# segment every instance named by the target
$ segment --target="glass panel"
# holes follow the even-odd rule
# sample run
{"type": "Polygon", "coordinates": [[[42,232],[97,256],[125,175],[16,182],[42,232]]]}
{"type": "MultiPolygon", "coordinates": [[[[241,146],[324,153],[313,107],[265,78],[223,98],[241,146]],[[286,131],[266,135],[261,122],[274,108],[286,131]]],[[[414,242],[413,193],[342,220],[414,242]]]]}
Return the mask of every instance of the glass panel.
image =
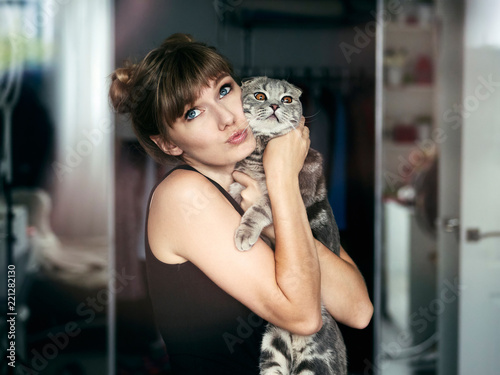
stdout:
{"type": "Polygon", "coordinates": [[[380,374],[435,374],[437,349],[436,319],[441,307],[436,299],[437,248],[435,231],[437,188],[437,153],[438,135],[435,124],[435,103],[436,25],[434,15],[434,4],[428,1],[415,3],[388,1],[381,1],[380,15],[383,19],[379,44],[380,74],[379,129],[379,163],[378,178],[380,190],[379,203],[379,216],[382,221],[379,232],[378,274],[380,278],[379,300],[377,304],[378,342],[376,362],[380,374]]]}
{"type": "Polygon", "coordinates": [[[110,6],[108,1],[89,1],[57,2],[45,0],[33,1],[0,1],[0,102],[2,133],[2,197],[0,209],[1,231],[6,236],[0,252],[2,313],[12,319],[5,328],[6,318],[0,323],[1,343],[9,342],[9,364],[21,373],[108,373],[107,314],[114,292],[108,288],[111,266],[108,260],[113,249],[112,193],[113,159],[111,115],[107,99],[107,83],[105,79],[111,70],[110,27],[110,6]],[[10,271],[7,285],[4,270],[10,271]]]}

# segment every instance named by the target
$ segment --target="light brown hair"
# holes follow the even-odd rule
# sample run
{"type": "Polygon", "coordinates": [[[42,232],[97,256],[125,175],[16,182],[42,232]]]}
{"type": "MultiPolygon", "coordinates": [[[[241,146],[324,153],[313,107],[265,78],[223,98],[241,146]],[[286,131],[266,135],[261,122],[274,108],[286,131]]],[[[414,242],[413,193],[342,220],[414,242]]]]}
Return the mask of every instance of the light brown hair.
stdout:
{"type": "Polygon", "coordinates": [[[229,61],[212,47],[200,42],[195,42],[189,34],[174,34],[163,42],[161,46],[149,52],[143,60],[136,64],[126,63],[124,67],[118,68],[111,75],[112,81],[109,92],[112,105],[117,112],[129,114],[135,134],[139,142],[148,154],[158,162],[163,163],[172,162],[175,158],[164,153],[151,138],[157,136],[168,141],[168,128],[172,126],[175,121],[184,114],[185,107],[191,105],[195,102],[203,88],[208,87],[211,80],[216,79],[222,75],[233,75],[233,69],[229,61]]]}

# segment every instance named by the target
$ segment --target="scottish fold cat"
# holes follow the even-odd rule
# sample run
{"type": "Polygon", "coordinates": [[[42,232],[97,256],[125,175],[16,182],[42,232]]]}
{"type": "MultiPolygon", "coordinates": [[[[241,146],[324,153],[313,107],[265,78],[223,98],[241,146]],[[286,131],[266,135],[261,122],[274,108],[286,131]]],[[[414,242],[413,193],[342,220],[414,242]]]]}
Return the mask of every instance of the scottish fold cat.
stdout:
{"type": "MultiPolygon", "coordinates": [[[[262,160],[264,150],[270,139],[287,133],[298,126],[302,115],[302,106],[300,100],[301,90],[287,81],[261,77],[256,77],[243,82],[242,89],[243,110],[256,139],[256,148],[252,154],[237,164],[236,169],[247,174],[260,183],[261,190],[264,194],[260,200],[247,209],[235,234],[235,244],[240,251],[248,251],[260,236],[262,230],[273,222],[271,209],[262,160]]],[[[319,332],[310,336],[301,336],[293,334],[271,324],[267,326],[262,342],[260,364],[261,375],[294,374],[314,374],[318,375],[347,374],[347,364],[345,344],[337,324],[330,314],[322,307],[323,326],[319,332]]],[[[326,184],[322,169],[322,157],[318,151],[310,148],[299,176],[300,189],[314,237],[336,254],[340,254],[340,245],[338,228],[327,198],[326,184]]],[[[235,183],[230,186],[229,192],[240,203],[243,186],[235,183]]]]}

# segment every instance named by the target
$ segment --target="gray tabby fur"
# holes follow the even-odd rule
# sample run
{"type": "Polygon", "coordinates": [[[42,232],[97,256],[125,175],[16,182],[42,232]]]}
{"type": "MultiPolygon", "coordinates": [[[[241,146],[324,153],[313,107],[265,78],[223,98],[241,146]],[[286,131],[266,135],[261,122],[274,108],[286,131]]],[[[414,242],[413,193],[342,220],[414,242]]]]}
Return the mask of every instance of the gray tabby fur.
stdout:
{"type": "MultiPolygon", "coordinates": [[[[286,81],[260,77],[243,82],[242,89],[243,110],[256,139],[256,148],[250,156],[237,164],[236,169],[244,172],[260,183],[263,197],[246,211],[235,234],[235,242],[239,250],[245,251],[250,249],[260,236],[262,229],[272,223],[272,215],[262,162],[264,149],[270,139],[287,133],[298,126],[302,113],[302,107],[299,98],[302,91],[286,81]],[[256,93],[266,94],[266,100],[260,101],[255,98],[256,93]],[[292,103],[284,103],[282,99],[288,96],[292,98],[292,103]]],[[[319,332],[310,336],[295,335],[269,323],[266,329],[261,346],[260,375],[304,375],[308,374],[323,375],[342,375],[347,374],[346,348],[340,331],[336,322],[323,306],[322,310],[323,326],[319,332]]],[[[330,206],[328,202],[325,180],[322,170],[322,155],[314,149],[310,149],[299,176],[300,189],[306,208],[313,235],[327,247],[339,256],[340,250],[339,232],[330,206]]],[[[240,194],[243,188],[240,184],[235,183],[230,186],[230,193],[238,202],[242,201],[240,194]]]]}

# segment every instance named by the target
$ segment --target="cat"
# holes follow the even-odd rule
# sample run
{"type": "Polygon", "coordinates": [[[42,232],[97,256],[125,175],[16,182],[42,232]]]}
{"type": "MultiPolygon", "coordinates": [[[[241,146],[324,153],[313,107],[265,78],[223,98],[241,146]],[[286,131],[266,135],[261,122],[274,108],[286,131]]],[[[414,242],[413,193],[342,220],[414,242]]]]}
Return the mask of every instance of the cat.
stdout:
{"type": "MultiPolygon", "coordinates": [[[[264,77],[256,77],[242,82],[242,92],[243,110],[256,139],[256,147],[253,153],[236,165],[236,169],[245,173],[259,182],[263,195],[260,200],[246,210],[235,233],[235,244],[240,251],[248,251],[261,235],[261,230],[272,223],[272,215],[262,160],[264,150],[270,139],[287,133],[298,126],[302,115],[302,106],[299,98],[302,92],[299,88],[286,81],[264,77]]],[[[339,328],[332,316],[322,307],[323,326],[320,331],[310,336],[295,335],[271,324],[267,326],[261,345],[260,375],[292,375],[305,374],[328,375],[335,374],[342,375],[347,374],[346,348],[339,328]]],[[[340,252],[340,242],[338,228],[327,198],[325,178],[322,171],[322,155],[317,151],[310,148],[299,176],[299,185],[313,235],[338,256],[340,252]]],[[[240,203],[243,186],[237,183],[232,183],[228,192],[240,203]]]]}

